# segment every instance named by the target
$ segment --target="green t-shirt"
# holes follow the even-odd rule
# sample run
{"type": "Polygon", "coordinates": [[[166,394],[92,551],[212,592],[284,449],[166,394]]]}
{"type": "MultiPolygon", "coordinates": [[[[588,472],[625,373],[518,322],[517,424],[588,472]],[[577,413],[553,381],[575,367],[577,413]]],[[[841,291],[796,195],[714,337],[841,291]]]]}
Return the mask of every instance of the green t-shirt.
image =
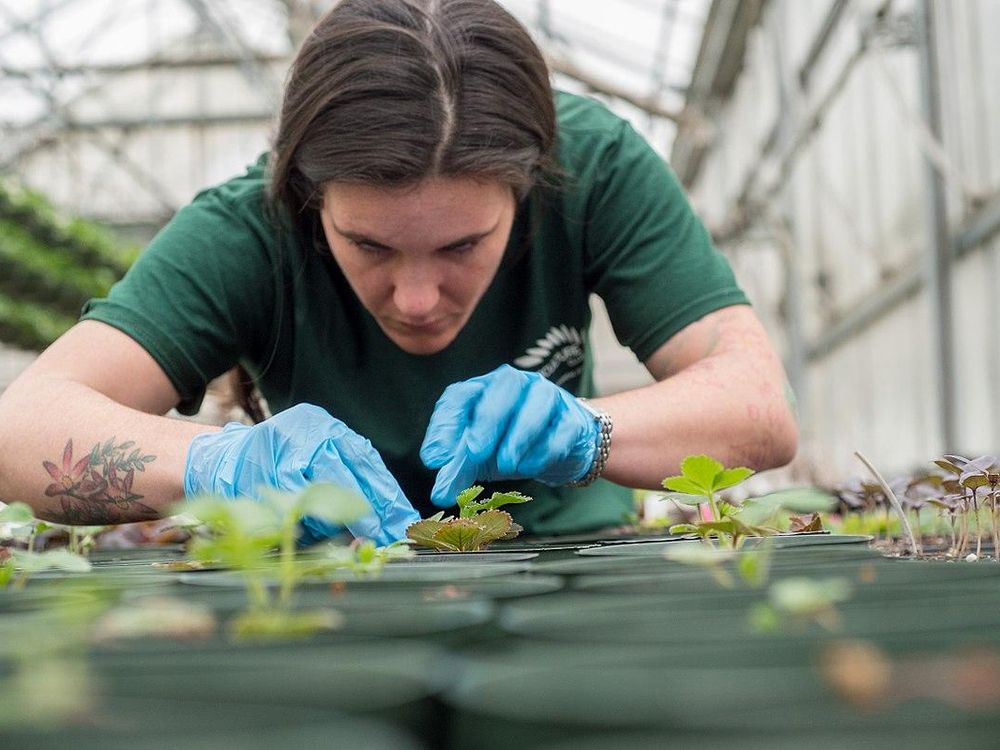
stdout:
{"type": "MultiPolygon", "coordinates": [[[[540,372],[577,395],[592,395],[588,294],[597,293],[605,302],[617,337],[643,361],[680,329],[718,308],[747,302],[723,256],[716,251],[668,167],[630,126],[594,100],[562,93],[557,95],[561,184],[554,196],[537,187],[519,207],[504,262],[464,329],[444,351],[426,356],[407,354],[388,339],[354,294],[331,255],[271,221],[264,206],[266,177],[263,157],[243,175],[200,193],[170,221],[106,298],[89,302],[81,318],[104,321],[131,336],[155,358],[181,395],[180,411],[193,414],[208,382],[241,361],[252,375],[274,413],[301,402],[318,404],[372,442],[416,508],[425,516],[434,511],[428,500],[434,476],[419,460],[419,450],[434,404],[449,384],[489,372],[503,363],[540,372]]],[[[486,489],[517,488],[536,499],[511,511],[530,534],[581,532],[617,523],[632,509],[631,492],[603,480],[583,489],[550,488],[533,481],[499,483],[486,489]]]]}

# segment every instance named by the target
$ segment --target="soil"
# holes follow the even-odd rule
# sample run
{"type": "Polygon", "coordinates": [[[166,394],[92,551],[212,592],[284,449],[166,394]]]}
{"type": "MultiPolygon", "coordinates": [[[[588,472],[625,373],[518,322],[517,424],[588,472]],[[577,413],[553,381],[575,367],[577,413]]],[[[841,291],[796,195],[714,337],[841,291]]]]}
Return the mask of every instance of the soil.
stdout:
{"type": "MultiPolygon", "coordinates": [[[[976,545],[974,541],[969,544],[966,552],[960,556],[952,553],[950,541],[945,537],[926,537],[921,540],[922,554],[916,559],[947,561],[965,561],[967,556],[976,552],[976,545]]],[[[872,542],[872,548],[878,550],[885,556],[890,558],[915,559],[908,541],[903,539],[878,539],[872,542]]],[[[981,553],[977,560],[968,560],[969,562],[980,561],[988,561],[995,562],[996,558],[992,543],[984,540],[981,546],[981,553]]]]}

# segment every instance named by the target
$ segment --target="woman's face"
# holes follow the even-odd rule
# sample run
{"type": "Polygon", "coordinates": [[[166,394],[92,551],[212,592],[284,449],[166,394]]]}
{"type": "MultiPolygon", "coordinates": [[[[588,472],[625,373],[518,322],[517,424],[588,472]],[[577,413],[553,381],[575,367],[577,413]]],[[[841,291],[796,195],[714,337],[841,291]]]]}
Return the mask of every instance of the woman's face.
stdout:
{"type": "Polygon", "coordinates": [[[463,328],[494,276],[503,256],[514,218],[515,203],[511,188],[498,182],[458,178],[433,178],[412,186],[391,188],[334,182],[325,187],[320,215],[329,246],[351,287],[388,337],[410,354],[435,354],[449,345],[463,328]]]}

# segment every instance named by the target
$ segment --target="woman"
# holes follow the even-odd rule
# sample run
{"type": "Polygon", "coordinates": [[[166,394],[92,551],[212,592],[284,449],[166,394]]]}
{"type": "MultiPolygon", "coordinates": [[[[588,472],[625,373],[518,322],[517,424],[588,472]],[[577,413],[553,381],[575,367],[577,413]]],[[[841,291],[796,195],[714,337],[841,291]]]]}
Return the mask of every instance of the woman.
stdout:
{"type": "MultiPolygon", "coordinates": [[[[544,59],[521,25],[492,0],[344,0],[321,21],[300,50],[290,74],[273,151],[240,177],[201,193],[171,221],[107,298],[90,302],[78,324],[50,347],[0,398],[0,496],[28,501],[41,517],[68,523],[114,523],[157,517],[182,496],[204,491],[253,496],[261,484],[290,490],[321,479],[359,490],[374,510],[350,530],[383,543],[402,537],[419,513],[451,505],[458,491],[477,481],[510,483],[537,498],[513,512],[530,533],[566,533],[618,523],[631,507],[629,487],[657,487],[686,454],[706,452],[727,463],[765,469],[791,460],[797,439],[780,363],[739,287],[665,165],[629,126],[589,99],[552,92],[544,59]],[[587,403],[578,398],[592,393],[587,335],[590,292],[602,296],[618,336],[646,364],[656,384],[587,403]],[[238,362],[249,372],[277,415],[254,426],[232,424],[221,430],[163,417],[167,410],[196,411],[206,383],[238,362]]],[[[303,520],[308,535],[318,540],[332,531],[312,519],[303,520]]]]}

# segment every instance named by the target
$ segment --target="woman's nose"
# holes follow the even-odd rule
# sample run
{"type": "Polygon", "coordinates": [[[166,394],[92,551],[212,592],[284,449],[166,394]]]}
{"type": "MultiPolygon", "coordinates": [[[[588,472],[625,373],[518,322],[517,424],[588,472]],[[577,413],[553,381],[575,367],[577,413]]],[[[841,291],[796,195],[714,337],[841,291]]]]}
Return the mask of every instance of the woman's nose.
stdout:
{"type": "Polygon", "coordinates": [[[440,298],[439,281],[431,269],[410,266],[405,268],[401,268],[395,279],[394,302],[397,309],[404,316],[415,319],[419,319],[431,313],[437,306],[440,298]]]}

